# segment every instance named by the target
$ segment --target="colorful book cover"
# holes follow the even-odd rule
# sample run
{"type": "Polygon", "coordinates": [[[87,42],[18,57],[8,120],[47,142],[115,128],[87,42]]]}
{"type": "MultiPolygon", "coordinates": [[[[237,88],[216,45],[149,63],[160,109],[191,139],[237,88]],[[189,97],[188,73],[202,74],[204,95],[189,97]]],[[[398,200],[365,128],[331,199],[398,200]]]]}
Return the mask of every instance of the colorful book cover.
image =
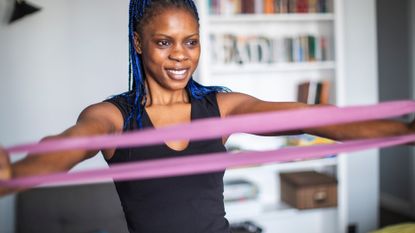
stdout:
{"type": "Polygon", "coordinates": [[[275,9],[274,0],[264,0],[264,13],[267,14],[273,14],[275,13],[275,9]]]}

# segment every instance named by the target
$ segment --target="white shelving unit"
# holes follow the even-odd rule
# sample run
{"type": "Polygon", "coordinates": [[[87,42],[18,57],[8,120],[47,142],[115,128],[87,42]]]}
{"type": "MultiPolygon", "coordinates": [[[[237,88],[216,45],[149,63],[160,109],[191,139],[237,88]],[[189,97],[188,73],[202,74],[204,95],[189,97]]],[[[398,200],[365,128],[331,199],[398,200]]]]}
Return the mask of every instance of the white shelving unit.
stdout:
{"type": "MultiPolygon", "coordinates": [[[[333,0],[334,13],[302,14],[292,14],[209,15],[209,1],[199,0],[198,4],[200,16],[202,47],[202,54],[198,71],[198,81],[206,85],[220,85],[228,87],[233,91],[246,93],[261,99],[271,101],[296,101],[297,84],[307,80],[330,80],[332,87],[332,102],[340,106],[363,103],[372,103],[376,101],[374,91],[356,91],[361,100],[356,102],[356,97],[346,94],[347,89],[359,84],[358,78],[366,78],[362,85],[373,85],[375,77],[373,72],[377,65],[370,61],[374,56],[374,30],[367,30],[367,37],[361,39],[359,45],[350,35],[363,32],[374,22],[374,0],[363,3],[357,0],[333,0]],[[328,60],[314,62],[253,64],[220,64],[211,61],[212,48],[210,36],[213,34],[256,35],[274,37],[292,36],[308,34],[315,35],[323,35],[329,38],[331,54],[328,60]],[[364,46],[369,49],[369,54],[360,55],[364,46]],[[361,75],[348,71],[361,68],[361,75]],[[347,80],[346,75],[355,75],[347,80]],[[353,17],[345,18],[353,13],[353,17]],[[362,70],[362,65],[368,69],[362,70]]],[[[377,185],[376,168],[377,159],[375,151],[358,153],[358,155],[365,154],[365,159],[359,158],[354,154],[322,159],[228,170],[225,175],[225,179],[243,179],[257,184],[260,190],[258,198],[252,201],[226,203],[227,217],[231,222],[251,220],[263,227],[265,233],[275,232],[346,233],[349,225],[357,225],[358,233],[373,230],[377,223],[376,201],[378,197],[377,192],[372,190],[377,185]],[[302,211],[291,208],[280,201],[278,172],[300,170],[315,170],[327,172],[337,176],[338,182],[338,208],[317,209],[302,211]],[[367,168],[369,177],[357,177],[365,174],[367,168]],[[367,206],[361,204],[367,200],[367,206]],[[365,168],[362,162],[369,165],[365,168]]],[[[284,139],[242,135],[235,135],[228,140],[229,144],[248,150],[276,149],[283,144],[284,139]]]]}
{"type": "MultiPolygon", "coordinates": [[[[230,33],[238,35],[265,35],[269,37],[296,36],[305,34],[324,35],[330,39],[334,38],[335,13],[315,14],[290,14],[260,15],[256,14],[248,15],[208,15],[208,2],[201,1],[199,5],[201,20],[202,45],[203,45],[200,74],[200,82],[209,85],[221,85],[229,87],[234,91],[247,93],[265,100],[276,101],[296,101],[296,88],[300,82],[308,80],[335,79],[336,67],[336,62],[332,60],[308,62],[292,62],[237,64],[214,64],[209,56],[210,40],[210,34],[223,34],[230,33]]],[[[339,227],[338,214],[340,208],[317,209],[304,211],[293,209],[280,201],[278,172],[309,170],[321,170],[336,174],[338,159],[332,158],[269,165],[239,169],[227,170],[224,180],[242,179],[256,184],[260,191],[256,200],[226,203],[227,218],[232,222],[252,220],[263,228],[265,233],[281,230],[285,232],[302,232],[329,233],[338,232],[339,227]]],[[[237,135],[229,138],[229,144],[248,150],[275,149],[281,146],[285,140],[281,138],[267,138],[255,136],[237,135]]]]}

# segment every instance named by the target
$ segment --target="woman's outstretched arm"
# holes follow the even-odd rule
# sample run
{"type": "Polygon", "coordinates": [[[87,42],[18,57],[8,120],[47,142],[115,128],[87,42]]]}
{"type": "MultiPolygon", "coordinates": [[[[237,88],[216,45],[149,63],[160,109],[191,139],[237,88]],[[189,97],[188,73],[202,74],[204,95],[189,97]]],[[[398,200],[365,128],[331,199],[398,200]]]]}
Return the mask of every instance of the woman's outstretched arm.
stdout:
{"type": "MultiPolygon", "coordinates": [[[[0,148],[0,179],[5,180],[21,177],[46,174],[60,172],[68,171],[78,163],[94,156],[100,151],[96,150],[90,151],[84,150],[74,150],[59,152],[55,152],[36,155],[28,155],[23,159],[13,164],[12,165],[5,150],[0,148]]],[[[76,124],[58,135],[46,137],[42,141],[65,138],[99,135],[114,133],[118,132],[122,130],[123,119],[121,114],[116,107],[109,103],[99,103],[86,108],[80,115],[76,124]]],[[[23,189],[13,189],[0,187],[0,196],[13,192],[19,191],[23,189]]]]}
{"type": "MultiPolygon", "coordinates": [[[[321,127],[303,129],[295,131],[271,133],[266,135],[273,135],[275,136],[291,134],[299,134],[306,133],[341,141],[341,140],[360,139],[402,135],[411,133],[415,133],[414,123],[405,123],[393,120],[374,120],[368,121],[334,125],[321,127]]],[[[217,96],[222,118],[223,117],[235,115],[273,111],[293,110],[297,109],[314,107],[320,105],[309,105],[301,103],[291,102],[271,102],[263,101],[248,95],[239,93],[221,93],[217,96]]]]}

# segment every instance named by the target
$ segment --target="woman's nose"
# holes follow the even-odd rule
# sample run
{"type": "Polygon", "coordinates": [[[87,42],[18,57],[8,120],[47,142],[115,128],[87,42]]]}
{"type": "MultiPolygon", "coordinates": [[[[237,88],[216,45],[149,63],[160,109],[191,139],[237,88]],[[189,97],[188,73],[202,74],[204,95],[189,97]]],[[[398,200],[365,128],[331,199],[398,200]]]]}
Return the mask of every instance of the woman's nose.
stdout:
{"type": "Polygon", "coordinates": [[[169,60],[170,59],[180,62],[188,59],[188,56],[185,50],[182,46],[178,45],[180,46],[175,46],[175,47],[171,52],[169,56],[169,60]]]}

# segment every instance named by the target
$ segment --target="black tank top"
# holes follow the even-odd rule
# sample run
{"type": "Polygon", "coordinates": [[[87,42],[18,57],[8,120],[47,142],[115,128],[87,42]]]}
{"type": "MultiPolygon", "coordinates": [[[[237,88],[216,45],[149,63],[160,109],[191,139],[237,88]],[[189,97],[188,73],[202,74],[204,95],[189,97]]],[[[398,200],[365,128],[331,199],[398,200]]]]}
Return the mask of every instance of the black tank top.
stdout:
{"type": "MultiPolygon", "coordinates": [[[[130,233],[230,233],[229,224],[225,217],[223,197],[223,179],[224,171],[221,172],[144,180],[115,182],[116,188],[120,198],[130,233]]],[[[165,144],[126,149],[117,149],[113,157],[106,162],[110,164],[153,159],[159,159],[180,156],[184,156],[226,151],[221,138],[211,140],[199,141],[190,141],[187,148],[182,151],[176,151],[170,148],[165,144]]],[[[212,93],[199,100],[191,98],[191,120],[220,116],[219,110],[216,98],[216,94],[212,93]]],[[[117,96],[107,101],[118,107],[126,120],[131,108],[124,96],[117,96]]],[[[153,127],[153,126],[145,110],[142,117],[142,128],[153,127]]],[[[137,126],[133,121],[125,131],[136,130],[137,126]]]]}

